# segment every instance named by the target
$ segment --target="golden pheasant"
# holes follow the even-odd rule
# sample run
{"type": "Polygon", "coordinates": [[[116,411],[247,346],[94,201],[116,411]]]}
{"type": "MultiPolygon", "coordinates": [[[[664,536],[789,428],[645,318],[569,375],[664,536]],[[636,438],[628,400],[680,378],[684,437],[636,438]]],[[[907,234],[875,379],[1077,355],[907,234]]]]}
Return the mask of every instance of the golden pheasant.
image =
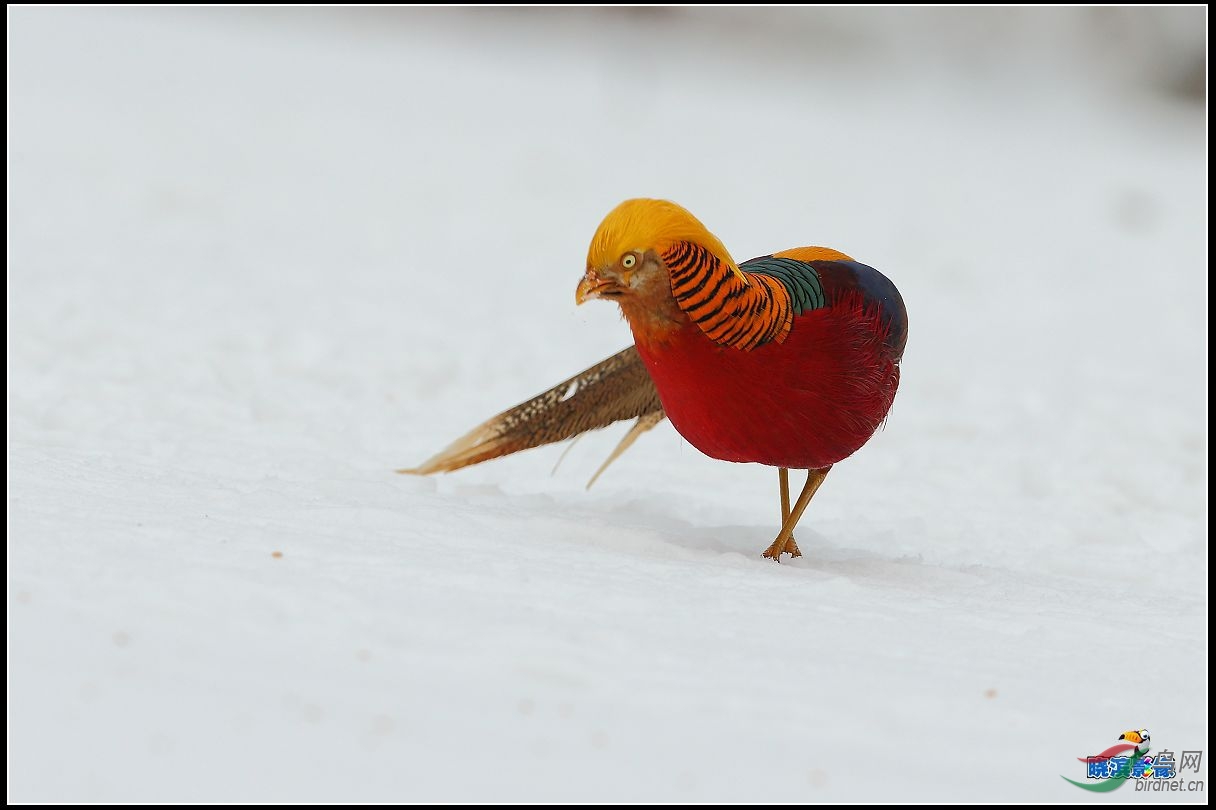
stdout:
{"type": "Polygon", "coordinates": [[[626,419],[637,420],[598,472],[596,477],[640,435],[666,417],[686,440],[708,456],[726,461],[759,463],[779,468],[781,530],[763,555],[778,560],[783,553],[801,556],[792,532],[831,467],[863,446],[886,419],[897,390],[908,325],[904,303],[894,284],[878,271],[828,247],[802,247],[736,263],[720,240],[684,208],[664,200],[632,199],[610,212],[594,234],[575,302],[606,298],[619,304],[636,344],[512,409],[495,416],[417,468],[400,471],[421,474],[450,471],[532,447],[559,441],[626,419]],[[788,469],[808,470],[807,481],[792,508],[789,500],[788,469]]]}

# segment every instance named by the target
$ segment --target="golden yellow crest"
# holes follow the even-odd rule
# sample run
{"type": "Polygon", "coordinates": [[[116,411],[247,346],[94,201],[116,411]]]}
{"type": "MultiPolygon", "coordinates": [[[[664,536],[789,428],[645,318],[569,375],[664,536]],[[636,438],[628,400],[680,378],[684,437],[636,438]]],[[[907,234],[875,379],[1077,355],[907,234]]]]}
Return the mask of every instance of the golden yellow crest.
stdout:
{"type": "Polygon", "coordinates": [[[608,214],[598,228],[591,242],[587,263],[588,269],[611,266],[626,252],[652,250],[661,255],[671,245],[682,241],[693,242],[711,251],[740,278],[746,280],[725,246],[700,221],[684,208],[670,201],[644,198],[625,200],[608,214]]]}

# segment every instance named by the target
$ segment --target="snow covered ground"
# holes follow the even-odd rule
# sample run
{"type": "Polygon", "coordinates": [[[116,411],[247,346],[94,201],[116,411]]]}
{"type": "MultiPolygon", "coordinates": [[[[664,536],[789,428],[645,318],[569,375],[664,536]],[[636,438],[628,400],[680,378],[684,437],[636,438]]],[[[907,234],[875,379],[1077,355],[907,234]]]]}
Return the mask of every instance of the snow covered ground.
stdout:
{"type": "Polygon", "coordinates": [[[922,23],[905,38],[789,27],[766,50],[762,30],[697,13],[152,11],[19,9],[9,13],[8,532],[9,800],[739,800],[772,801],[1088,800],[1059,778],[1128,728],[1148,727],[1161,748],[1207,750],[1207,196],[1203,106],[1096,77],[1084,49],[1068,47],[1055,12],[1006,12],[1015,32],[949,49],[922,23]],[[573,292],[594,226],[623,197],[666,196],[693,209],[741,258],[799,244],[831,244],[881,268],[901,286],[912,319],[902,387],[886,431],[831,475],[797,534],[806,557],[777,566],[758,556],[777,531],[776,474],[705,459],[664,423],[585,493],[582,487],[624,428],[584,438],[551,476],[562,448],[547,448],[435,480],[395,476],[479,421],[627,345],[628,331],[610,305],[573,306],[573,292]]]}

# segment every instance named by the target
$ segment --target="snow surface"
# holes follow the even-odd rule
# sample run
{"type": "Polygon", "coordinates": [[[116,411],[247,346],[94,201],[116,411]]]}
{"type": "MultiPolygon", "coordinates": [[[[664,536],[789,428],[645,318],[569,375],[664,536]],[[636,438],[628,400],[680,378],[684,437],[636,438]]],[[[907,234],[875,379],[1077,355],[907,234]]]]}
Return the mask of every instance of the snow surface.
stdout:
{"type": "Polygon", "coordinates": [[[1148,727],[1162,748],[1207,750],[1207,190],[1204,108],[1097,78],[1084,52],[1050,36],[1071,11],[1014,13],[1020,33],[949,49],[923,24],[906,37],[781,33],[769,49],[756,31],[696,12],[589,13],[41,10],[9,11],[8,528],[9,800],[556,800],[781,801],[1091,799],[1059,779],[1126,729],[1148,727]],[[434,480],[396,476],[476,423],[627,345],[629,334],[610,305],[572,305],[587,242],[601,216],[625,196],[664,195],[690,207],[742,258],[804,243],[833,245],[881,268],[900,285],[912,319],[902,387],[886,431],[829,477],[797,535],[807,557],[777,565],[758,556],[777,531],[776,474],[703,458],[666,424],[645,437],[587,493],[582,487],[625,428],[585,437],[552,476],[561,448],[548,448],[434,480]]]}

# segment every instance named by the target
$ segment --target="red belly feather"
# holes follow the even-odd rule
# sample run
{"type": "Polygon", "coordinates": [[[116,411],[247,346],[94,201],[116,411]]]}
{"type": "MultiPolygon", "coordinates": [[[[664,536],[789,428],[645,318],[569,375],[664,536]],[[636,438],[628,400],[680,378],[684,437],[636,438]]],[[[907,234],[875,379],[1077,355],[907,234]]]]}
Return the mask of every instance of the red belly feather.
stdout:
{"type": "Polygon", "coordinates": [[[653,378],[668,417],[679,433],[701,452],[718,459],[800,469],[824,468],[851,455],[870,439],[890,410],[899,382],[899,367],[886,341],[887,331],[877,310],[867,306],[860,295],[850,294],[836,300],[828,308],[806,311],[796,317],[788,337],[781,343],[767,343],[749,351],[715,343],[690,322],[662,343],[652,342],[635,333],[638,351],[653,378]]]}

